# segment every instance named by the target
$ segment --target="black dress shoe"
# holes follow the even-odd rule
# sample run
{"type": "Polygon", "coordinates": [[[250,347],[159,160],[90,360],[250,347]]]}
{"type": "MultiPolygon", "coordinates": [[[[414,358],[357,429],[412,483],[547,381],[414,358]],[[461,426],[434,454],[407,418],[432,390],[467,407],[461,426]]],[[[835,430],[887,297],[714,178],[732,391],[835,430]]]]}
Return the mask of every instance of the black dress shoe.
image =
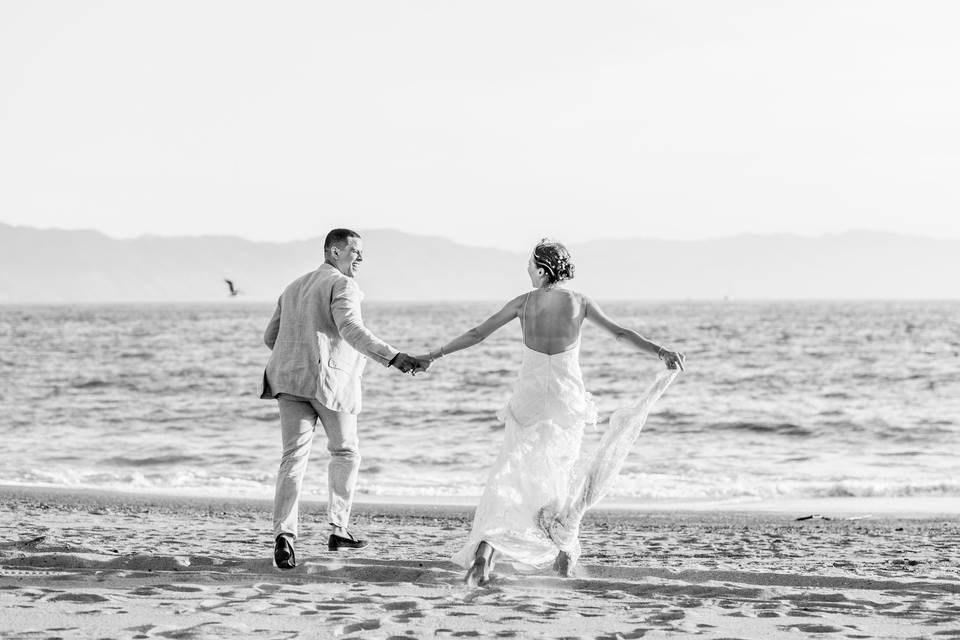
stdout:
{"type": "Polygon", "coordinates": [[[354,538],[352,534],[348,534],[350,537],[345,537],[335,534],[331,534],[328,543],[328,549],[331,551],[336,551],[342,548],[352,548],[354,549],[366,547],[368,543],[366,540],[354,538]]]}
{"type": "Polygon", "coordinates": [[[291,569],[296,567],[296,559],[293,545],[289,538],[283,535],[279,535],[276,539],[274,557],[276,565],[279,569],[291,569]]]}

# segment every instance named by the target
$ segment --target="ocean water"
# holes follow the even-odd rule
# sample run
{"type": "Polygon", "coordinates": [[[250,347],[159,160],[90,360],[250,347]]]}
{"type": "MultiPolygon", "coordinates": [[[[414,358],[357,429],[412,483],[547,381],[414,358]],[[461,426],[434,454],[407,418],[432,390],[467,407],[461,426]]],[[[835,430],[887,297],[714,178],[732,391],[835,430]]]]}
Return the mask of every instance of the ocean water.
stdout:
{"type": "MultiPolygon", "coordinates": [[[[960,496],[960,302],[695,302],[673,303],[622,302],[603,305],[608,313],[652,338],[685,351],[688,368],[655,408],[610,498],[646,502],[859,496],[960,496]]],[[[0,307],[0,483],[25,483],[189,494],[270,496],[281,449],[276,402],[259,400],[259,383],[268,352],[260,337],[273,305],[226,302],[218,305],[0,307]]],[[[504,433],[494,414],[506,401],[521,358],[519,325],[514,322],[475,348],[438,361],[430,373],[412,378],[370,362],[364,380],[365,409],[360,420],[362,464],[358,498],[465,499],[478,495],[504,433]]],[[[368,327],[399,348],[417,353],[451,339],[499,308],[497,303],[445,304],[370,304],[363,309],[368,327]]],[[[591,325],[585,327],[581,357],[586,382],[600,409],[602,421],[649,385],[662,363],[622,345],[591,325]]],[[[325,497],[326,442],[319,431],[304,489],[309,497],[325,497]]],[[[585,450],[598,442],[600,430],[586,433],[585,450]]]]}

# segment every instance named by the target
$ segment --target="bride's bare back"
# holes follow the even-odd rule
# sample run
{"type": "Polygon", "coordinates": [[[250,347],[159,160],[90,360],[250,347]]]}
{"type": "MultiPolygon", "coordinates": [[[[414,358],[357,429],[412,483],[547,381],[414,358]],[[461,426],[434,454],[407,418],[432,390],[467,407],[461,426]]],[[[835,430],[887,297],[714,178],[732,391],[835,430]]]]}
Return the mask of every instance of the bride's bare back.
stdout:
{"type": "Polygon", "coordinates": [[[532,350],[549,355],[559,354],[574,348],[579,340],[581,328],[586,312],[586,305],[583,298],[575,292],[560,288],[542,288],[529,292],[526,296],[519,314],[523,335],[524,344],[532,350]]]}
{"type": "Polygon", "coordinates": [[[508,301],[504,307],[480,324],[454,339],[436,351],[417,358],[427,361],[468,348],[481,342],[498,329],[515,319],[520,318],[524,343],[529,349],[548,355],[555,355],[572,349],[577,345],[584,319],[590,320],[619,341],[625,341],[640,350],[661,357],[669,368],[683,368],[683,355],[678,352],[666,350],[647,339],[634,330],[624,327],[605,314],[597,304],[585,295],[559,287],[551,286],[542,286],[508,301]]]}

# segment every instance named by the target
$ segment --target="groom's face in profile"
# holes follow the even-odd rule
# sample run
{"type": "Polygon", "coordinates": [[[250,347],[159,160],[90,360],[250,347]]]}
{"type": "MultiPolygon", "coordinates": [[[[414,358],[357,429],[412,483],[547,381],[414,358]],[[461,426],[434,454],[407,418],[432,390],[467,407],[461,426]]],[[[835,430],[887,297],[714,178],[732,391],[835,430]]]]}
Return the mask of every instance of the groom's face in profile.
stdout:
{"type": "Polygon", "coordinates": [[[362,247],[362,239],[355,237],[350,237],[339,245],[335,245],[330,249],[335,267],[344,274],[350,277],[355,277],[363,258],[362,247]]]}

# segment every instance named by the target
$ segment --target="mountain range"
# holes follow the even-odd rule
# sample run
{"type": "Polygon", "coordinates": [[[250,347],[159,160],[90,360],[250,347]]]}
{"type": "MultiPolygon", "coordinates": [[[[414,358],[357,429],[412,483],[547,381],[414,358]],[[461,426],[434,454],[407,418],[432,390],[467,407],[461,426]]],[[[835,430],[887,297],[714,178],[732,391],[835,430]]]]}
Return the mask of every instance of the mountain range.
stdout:
{"type": "MultiPolygon", "coordinates": [[[[867,231],[854,231],[816,237],[788,235],[745,235],[694,241],[623,238],[569,244],[577,272],[571,287],[603,300],[661,299],[960,299],[960,239],[937,239],[867,231]]],[[[322,264],[322,237],[287,243],[256,242],[228,236],[112,238],[96,231],[39,229],[0,224],[0,303],[175,302],[228,300],[226,277],[234,281],[241,294],[233,300],[274,301],[288,281],[322,264]]],[[[365,258],[358,279],[369,301],[506,300],[530,288],[525,269],[528,254],[464,245],[442,238],[379,229],[363,231],[365,258]]]]}

